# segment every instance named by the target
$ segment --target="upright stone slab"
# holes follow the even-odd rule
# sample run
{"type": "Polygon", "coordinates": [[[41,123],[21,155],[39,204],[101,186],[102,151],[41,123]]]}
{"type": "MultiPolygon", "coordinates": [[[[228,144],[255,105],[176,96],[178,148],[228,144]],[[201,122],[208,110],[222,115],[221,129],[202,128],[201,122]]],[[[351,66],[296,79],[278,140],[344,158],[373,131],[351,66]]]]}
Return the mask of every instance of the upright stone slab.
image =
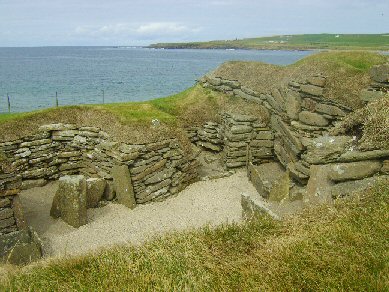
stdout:
{"type": "Polygon", "coordinates": [[[98,204],[102,198],[105,190],[106,184],[105,180],[101,178],[90,178],[86,180],[86,190],[87,204],[87,208],[95,208],[99,205],[98,204]]]}
{"type": "Polygon", "coordinates": [[[120,166],[114,166],[112,169],[112,174],[114,186],[118,203],[122,204],[127,207],[131,209],[135,208],[136,204],[131,178],[129,171],[127,166],[124,165],[120,166]]]}
{"type": "Polygon", "coordinates": [[[67,223],[72,226],[77,228],[83,225],[87,224],[87,210],[86,187],[86,182],[84,176],[79,175],[77,176],[65,176],[59,179],[59,187],[57,193],[59,197],[59,207],[62,219],[67,223]]]}
{"type": "Polygon", "coordinates": [[[334,184],[329,178],[329,173],[331,170],[332,165],[312,165],[310,168],[310,173],[311,175],[307,185],[306,192],[303,199],[304,203],[309,206],[324,204],[330,203],[332,202],[331,189],[334,184]]]}

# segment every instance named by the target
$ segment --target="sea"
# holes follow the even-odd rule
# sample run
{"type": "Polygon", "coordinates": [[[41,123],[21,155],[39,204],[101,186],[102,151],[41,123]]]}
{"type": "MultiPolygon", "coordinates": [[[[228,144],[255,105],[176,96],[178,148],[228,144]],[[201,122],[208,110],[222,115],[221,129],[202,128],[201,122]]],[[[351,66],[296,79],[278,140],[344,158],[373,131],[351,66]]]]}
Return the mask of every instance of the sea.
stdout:
{"type": "Polygon", "coordinates": [[[58,106],[68,105],[95,104],[137,101],[144,101],[176,94],[194,85],[197,79],[226,61],[236,60],[247,61],[258,61],[280,65],[287,65],[295,62],[313,53],[312,51],[280,51],[238,50],[197,50],[183,49],[177,50],[134,47],[31,47],[27,48],[0,48],[0,113],[8,112],[10,107],[10,112],[23,112],[55,107],[58,99],[58,106]]]}

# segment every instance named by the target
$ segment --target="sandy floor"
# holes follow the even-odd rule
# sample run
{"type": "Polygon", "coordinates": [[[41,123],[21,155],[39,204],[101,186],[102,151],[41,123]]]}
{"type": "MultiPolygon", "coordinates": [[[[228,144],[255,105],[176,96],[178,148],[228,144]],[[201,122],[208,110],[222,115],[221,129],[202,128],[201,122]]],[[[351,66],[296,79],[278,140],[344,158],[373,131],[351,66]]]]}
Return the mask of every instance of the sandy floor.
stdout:
{"type": "Polygon", "coordinates": [[[49,215],[52,199],[57,188],[57,183],[52,183],[42,188],[36,188],[22,192],[21,198],[27,221],[38,233],[44,242],[46,256],[54,256],[76,255],[112,245],[127,243],[138,244],[154,236],[168,232],[196,228],[209,224],[214,225],[230,222],[240,222],[242,211],[240,201],[241,193],[256,194],[255,190],[247,178],[245,172],[239,172],[229,177],[213,180],[196,182],[175,197],[170,198],[163,202],[137,206],[133,211],[121,205],[110,203],[106,207],[88,210],[88,224],[77,229],[66,224],[60,219],[52,219],[49,215]]]}

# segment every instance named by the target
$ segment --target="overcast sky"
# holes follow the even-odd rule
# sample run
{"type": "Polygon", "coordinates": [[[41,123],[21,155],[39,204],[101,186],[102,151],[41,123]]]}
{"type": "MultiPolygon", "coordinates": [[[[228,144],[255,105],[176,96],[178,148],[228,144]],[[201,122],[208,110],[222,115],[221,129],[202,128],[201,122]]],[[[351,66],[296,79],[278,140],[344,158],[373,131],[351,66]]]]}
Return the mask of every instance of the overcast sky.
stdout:
{"type": "Polygon", "coordinates": [[[62,45],[144,45],[156,42],[225,39],[287,34],[318,33],[389,33],[389,0],[224,0],[136,0],[130,1],[116,0],[0,0],[0,46],[39,46],[62,45]]]}

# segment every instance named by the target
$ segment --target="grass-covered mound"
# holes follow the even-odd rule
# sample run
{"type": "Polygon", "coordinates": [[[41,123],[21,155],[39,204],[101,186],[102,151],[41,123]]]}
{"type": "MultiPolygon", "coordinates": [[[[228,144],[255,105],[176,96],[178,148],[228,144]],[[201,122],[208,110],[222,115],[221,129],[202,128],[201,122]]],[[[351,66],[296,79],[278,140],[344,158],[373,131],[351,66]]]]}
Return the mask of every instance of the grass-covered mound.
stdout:
{"type": "Polygon", "coordinates": [[[97,105],[69,106],[49,109],[27,113],[4,114],[0,116],[0,141],[13,140],[31,134],[41,125],[51,123],[72,123],[82,126],[94,126],[99,127],[108,133],[118,141],[133,143],[142,143],[157,140],[161,137],[179,136],[183,127],[200,125],[207,121],[216,121],[218,112],[226,110],[238,109],[245,112],[254,112],[260,115],[266,114],[260,106],[248,104],[241,100],[224,94],[205,89],[200,86],[195,86],[185,91],[169,97],[156,99],[145,102],[134,102],[97,105]],[[152,119],[158,119],[162,124],[158,127],[152,127],[152,119]]]}
{"type": "Polygon", "coordinates": [[[327,98],[336,100],[355,109],[361,107],[362,104],[359,99],[359,95],[361,90],[368,87],[371,81],[369,75],[369,71],[372,66],[385,63],[389,61],[388,57],[380,54],[365,52],[323,52],[309,56],[289,66],[279,66],[255,62],[243,62],[235,61],[225,63],[212,73],[213,75],[233,80],[238,80],[243,84],[261,93],[269,93],[274,88],[279,88],[287,85],[290,81],[305,82],[307,77],[317,74],[322,74],[327,77],[327,82],[325,96],[327,98]]]}
{"type": "Polygon", "coordinates": [[[122,247],[79,258],[54,260],[23,268],[3,268],[3,280],[0,285],[0,290],[9,291],[183,291],[290,291],[294,290],[315,291],[387,291],[389,287],[389,184],[382,184],[365,193],[347,200],[339,201],[333,206],[320,208],[285,222],[276,222],[269,218],[256,219],[240,225],[231,225],[210,229],[176,234],[150,242],[140,247],[122,247]]]}

